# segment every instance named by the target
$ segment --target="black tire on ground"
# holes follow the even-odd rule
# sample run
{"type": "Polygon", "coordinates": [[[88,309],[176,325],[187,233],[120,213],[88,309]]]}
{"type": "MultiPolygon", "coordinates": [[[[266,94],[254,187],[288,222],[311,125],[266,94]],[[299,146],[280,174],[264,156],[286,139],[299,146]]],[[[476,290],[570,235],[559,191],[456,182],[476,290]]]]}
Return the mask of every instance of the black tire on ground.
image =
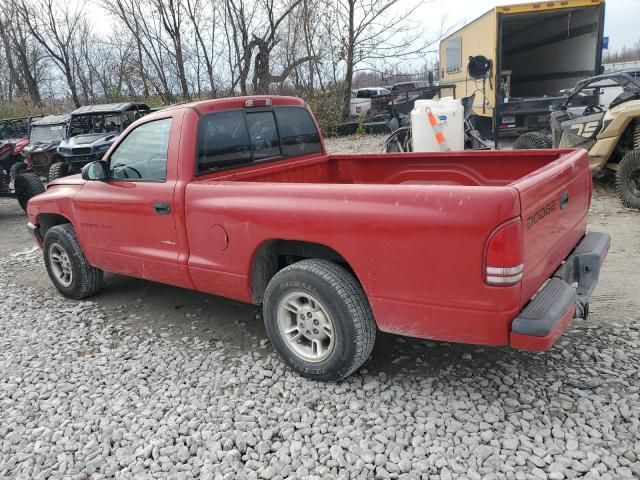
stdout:
{"type": "Polygon", "coordinates": [[[18,201],[22,209],[26,212],[28,201],[33,197],[44,192],[45,188],[41,180],[35,175],[31,173],[23,173],[16,176],[14,180],[14,187],[18,201]]]}
{"type": "MultiPolygon", "coordinates": [[[[291,368],[304,377],[325,381],[335,381],[345,378],[362,365],[368,358],[373,348],[376,332],[376,324],[368,301],[364,291],[354,276],[344,268],[329,261],[318,259],[310,259],[295,263],[278,272],[268,284],[264,297],[264,318],[267,334],[272,344],[281,357],[291,368]],[[319,313],[323,309],[328,315],[332,324],[331,334],[326,358],[310,361],[305,359],[293,349],[295,340],[286,340],[283,324],[296,323],[302,310],[294,311],[284,307],[287,298],[298,298],[297,295],[308,295],[317,301],[297,305],[307,309],[306,315],[310,316],[309,309],[319,313]]],[[[298,338],[297,343],[311,342],[306,337],[300,338],[293,333],[292,337],[298,338]]],[[[317,325],[315,318],[310,317],[310,321],[317,325]]]]}
{"type": "Polygon", "coordinates": [[[548,149],[552,147],[552,143],[549,137],[541,133],[537,132],[529,132],[524,134],[523,134],[517,138],[513,145],[513,149],[548,149]]]}
{"type": "Polygon", "coordinates": [[[69,167],[67,163],[61,162],[57,162],[50,165],[48,176],[48,181],[52,181],[58,178],[60,178],[68,175],[69,167]]]}
{"type": "Polygon", "coordinates": [[[15,163],[11,166],[10,173],[10,178],[13,180],[27,168],[27,166],[24,162],[20,161],[20,162],[15,163]]]}
{"type": "Polygon", "coordinates": [[[620,162],[616,174],[616,186],[617,192],[623,204],[629,208],[640,209],[640,150],[632,150],[625,155],[620,162]]]}
{"type": "Polygon", "coordinates": [[[90,265],[83,253],[71,224],[62,224],[50,228],[44,236],[43,249],[45,265],[50,278],[55,287],[66,297],[79,300],[93,295],[101,289],[103,282],[103,271],[90,265]],[[57,272],[63,270],[63,266],[70,272],[68,286],[63,279],[57,272]]]}

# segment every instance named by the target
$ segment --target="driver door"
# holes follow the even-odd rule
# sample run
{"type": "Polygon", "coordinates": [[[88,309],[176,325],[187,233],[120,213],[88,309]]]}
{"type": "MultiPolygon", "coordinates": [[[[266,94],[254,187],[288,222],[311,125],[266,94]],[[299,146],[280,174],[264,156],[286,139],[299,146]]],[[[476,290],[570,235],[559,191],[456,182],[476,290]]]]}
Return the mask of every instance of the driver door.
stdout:
{"type": "Polygon", "coordinates": [[[141,124],[129,132],[111,153],[108,159],[109,178],[105,181],[87,181],[75,198],[76,214],[78,221],[79,237],[88,259],[93,265],[108,271],[179,286],[184,285],[178,264],[179,245],[176,231],[174,205],[174,190],[176,183],[179,128],[171,129],[173,118],[163,118],[141,124]]]}

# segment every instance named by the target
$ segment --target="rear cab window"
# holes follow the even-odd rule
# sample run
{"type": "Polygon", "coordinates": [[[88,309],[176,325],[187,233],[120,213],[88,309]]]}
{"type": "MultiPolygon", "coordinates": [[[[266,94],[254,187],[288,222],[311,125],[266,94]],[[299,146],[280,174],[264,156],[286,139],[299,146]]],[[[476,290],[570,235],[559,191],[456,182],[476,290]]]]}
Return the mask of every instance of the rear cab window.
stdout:
{"type": "Polygon", "coordinates": [[[249,109],[214,112],[205,116],[200,120],[198,131],[196,174],[202,174],[267,161],[278,160],[290,157],[322,152],[320,136],[310,114],[304,107],[275,107],[253,111],[249,109]]]}

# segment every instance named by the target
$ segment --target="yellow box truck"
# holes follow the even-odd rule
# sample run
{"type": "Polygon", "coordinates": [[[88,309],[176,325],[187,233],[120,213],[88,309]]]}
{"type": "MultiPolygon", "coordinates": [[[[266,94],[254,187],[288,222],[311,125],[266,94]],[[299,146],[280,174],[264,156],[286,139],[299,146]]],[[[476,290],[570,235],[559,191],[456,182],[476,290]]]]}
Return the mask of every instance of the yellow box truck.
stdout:
{"type": "MultiPolygon", "coordinates": [[[[525,131],[549,129],[549,106],[561,102],[564,91],[572,88],[581,79],[600,73],[605,0],[555,0],[512,5],[498,6],[443,39],[439,47],[440,83],[456,85],[455,91],[443,89],[440,96],[468,97],[475,94],[473,105],[476,115],[476,127],[484,136],[496,138],[496,145],[500,137],[515,136],[525,131]]],[[[576,106],[598,104],[598,99],[596,94],[576,99],[576,106]]]]}

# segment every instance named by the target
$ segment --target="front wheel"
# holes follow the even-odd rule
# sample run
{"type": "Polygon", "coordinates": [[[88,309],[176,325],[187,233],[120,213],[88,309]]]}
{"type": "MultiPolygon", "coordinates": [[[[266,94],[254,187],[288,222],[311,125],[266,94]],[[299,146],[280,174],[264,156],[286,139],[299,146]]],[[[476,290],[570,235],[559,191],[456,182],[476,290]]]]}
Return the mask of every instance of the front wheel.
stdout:
{"type": "Polygon", "coordinates": [[[50,182],[54,180],[68,175],[69,171],[69,165],[64,162],[55,162],[49,167],[48,180],[50,182]]]}
{"type": "Polygon", "coordinates": [[[297,262],[278,272],[269,283],[264,296],[264,319],[267,333],[274,348],[291,368],[304,377],[326,381],[337,381],[349,375],[363,364],[371,353],[375,340],[376,326],[371,309],[363,289],[351,273],[337,264],[325,260],[315,259],[297,262]]]}
{"type": "Polygon", "coordinates": [[[53,226],[45,234],[43,245],[43,249],[45,264],[49,277],[56,288],[66,297],[78,300],[91,296],[101,289],[103,280],[103,271],[90,265],[83,253],[72,225],[68,224],[53,226]]]}
{"type": "Polygon", "coordinates": [[[634,150],[627,153],[620,162],[616,174],[616,186],[617,192],[623,204],[629,208],[640,209],[640,150],[634,150]]]}
{"type": "Polygon", "coordinates": [[[513,149],[548,149],[552,147],[552,143],[549,137],[541,133],[537,132],[529,132],[524,134],[523,134],[517,138],[513,145],[513,149]]]}
{"type": "Polygon", "coordinates": [[[23,161],[22,161],[14,163],[11,167],[10,172],[10,176],[11,180],[15,180],[15,178],[25,170],[26,170],[27,166],[23,161]]]}
{"type": "Polygon", "coordinates": [[[14,188],[19,203],[22,209],[26,212],[27,210],[28,201],[35,196],[45,192],[45,188],[41,180],[35,175],[31,173],[24,173],[22,174],[17,174],[14,180],[14,188]]]}

